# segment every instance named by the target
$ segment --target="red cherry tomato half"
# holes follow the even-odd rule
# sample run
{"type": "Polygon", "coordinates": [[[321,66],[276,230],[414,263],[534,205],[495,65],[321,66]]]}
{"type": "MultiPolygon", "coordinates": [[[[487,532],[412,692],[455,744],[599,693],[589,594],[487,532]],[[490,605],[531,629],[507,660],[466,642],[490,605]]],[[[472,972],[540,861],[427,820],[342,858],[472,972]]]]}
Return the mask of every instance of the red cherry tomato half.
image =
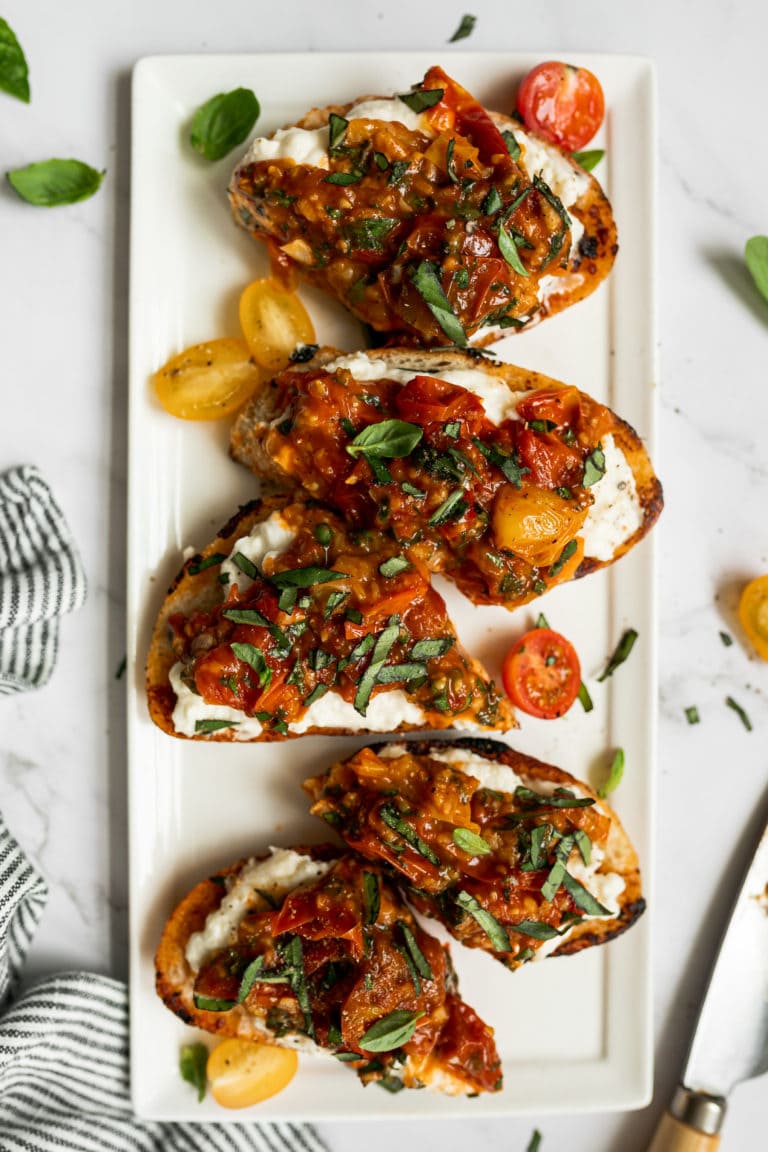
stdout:
{"type": "Polygon", "coordinates": [[[517,93],[517,108],[527,128],[537,133],[547,140],[569,151],[580,150],[590,141],[601,125],[604,115],[604,96],[600,83],[589,70],[560,62],[550,61],[536,66],[524,79],[517,93]]]}
{"type": "Polygon", "coordinates": [[[578,694],[581,677],[579,660],[575,650],[568,640],[558,633],[546,628],[534,628],[517,641],[506,655],[502,668],[502,680],[507,693],[515,705],[523,711],[538,718],[551,719],[564,715],[571,707],[578,694]]]}

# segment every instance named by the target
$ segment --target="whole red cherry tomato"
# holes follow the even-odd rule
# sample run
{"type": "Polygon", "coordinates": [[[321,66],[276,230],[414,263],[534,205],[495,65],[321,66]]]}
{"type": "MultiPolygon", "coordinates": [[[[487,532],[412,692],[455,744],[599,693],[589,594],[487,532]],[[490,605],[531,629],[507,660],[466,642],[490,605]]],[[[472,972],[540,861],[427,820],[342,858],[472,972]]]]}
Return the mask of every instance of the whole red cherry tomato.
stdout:
{"type": "Polygon", "coordinates": [[[502,680],[506,691],[515,705],[523,711],[538,718],[551,719],[561,716],[569,710],[578,694],[581,677],[579,660],[575,650],[568,640],[558,633],[548,628],[533,628],[514,644],[505,657],[502,668],[502,680]]]}
{"type": "Polygon", "coordinates": [[[547,140],[569,151],[580,150],[590,141],[601,125],[604,115],[604,95],[599,81],[589,70],[557,61],[549,61],[536,66],[523,80],[517,95],[517,108],[526,126],[547,140]]]}

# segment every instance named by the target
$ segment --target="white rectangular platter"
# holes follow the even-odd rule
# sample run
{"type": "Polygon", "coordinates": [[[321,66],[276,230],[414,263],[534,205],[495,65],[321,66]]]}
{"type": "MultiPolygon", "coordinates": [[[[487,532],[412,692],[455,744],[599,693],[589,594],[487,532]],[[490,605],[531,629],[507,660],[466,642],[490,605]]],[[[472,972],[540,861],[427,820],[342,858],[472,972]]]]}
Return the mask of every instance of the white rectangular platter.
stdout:
{"type": "MultiPolygon", "coordinates": [[[[191,114],[210,95],[242,85],[254,89],[261,103],[260,135],[293,121],[314,105],[342,103],[363,94],[405,91],[437,62],[489,107],[511,111],[518,81],[538,60],[528,56],[439,52],[410,54],[189,56],[144,59],[134,73],[131,244],[129,567],[128,584],[132,1087],[137,1114],[157,1120],[307,1119],[499,1115],[639,1107],[648,1101],[652,1079],[649,951],[651,915],[608,947],[528,966],[513,976],[485,954],[453,948],[462,994],[495,1028],[505,1074],[504,1092],[475,1099],[450,1099],[424,1092],[389,1093],[360,1086],[351,1072],[331,1058],[302,1057],[299,1073],[283,1093],[247,1112],[227,1113],[208,1098],[201,1105],[177,1072],[180,1045],[206,1036],[184,1027],[155,997],[153,958],[163,924],[180,896],[211,871],[269,846],[327,839],[325,826],[309,817],[300,781],[361,744],[362,739],[308,738],[270,745],[233,746],[177,741],[152,727],[143,691],[145,655],[153,619],[186,547],[202,548],[242,501],[254,495],[254,479],[227,458],[228,421],[194,425],[164,414],[153,398],[148,377],[172,354],[203,339],[238,334],[237,299],[247,282],[268,272],[265,252],[231,222],[224,191],[235,156],[210,166],[186,144],[191,114]]],[[[575,644],[596,706],[588,715],[577,704],[565,718],[551,723],[522,716],[514,745],[594,782],[602,777],[616,745],[625,748],[627,769],[614,801],[640,854],[647,894],[651,889],[653,780],[656,700],[654,555],[651,538],[614,568],[558,590],[517,613],[474,607],[450,589],[445,596],[463,642],[497,675],[502,655],[540,611],[575,644]],[[606,683],[594,679],[628,625],[641,635],[630,660],[606,683]]],[[[600,76],[609,112],[596,144],[607,151],[597,174],[613,202],[621,246],[614,273],[592,298],[533,330],[496,345],[499,356],[572,383],[618,410],[654,448],[655,358],[653,290],[655,143],[653,72],[648,61],[627,57],[574,57],[600,76]]],[[[361,328],[319,292],[302,290],[320,341],[348,350],[362,344],[361,328]]]]}

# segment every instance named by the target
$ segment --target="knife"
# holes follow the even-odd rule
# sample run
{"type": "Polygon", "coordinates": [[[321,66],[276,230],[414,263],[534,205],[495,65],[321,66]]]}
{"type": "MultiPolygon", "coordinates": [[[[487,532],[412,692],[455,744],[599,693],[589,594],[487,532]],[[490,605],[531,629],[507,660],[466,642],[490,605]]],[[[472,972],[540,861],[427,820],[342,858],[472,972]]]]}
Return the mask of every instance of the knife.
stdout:
{"type": "Polygon", "coordinates": [[[700,1011],[681,1084],[677,1087],[668,1111],[664,1113],[648,1152],[716,1152],[720,1141],[719,1134],[726,1111],[726,1097],[737,1084],[768,1070],[768,829],[766,825],[748,869],[720,947],[700,1011]]]}

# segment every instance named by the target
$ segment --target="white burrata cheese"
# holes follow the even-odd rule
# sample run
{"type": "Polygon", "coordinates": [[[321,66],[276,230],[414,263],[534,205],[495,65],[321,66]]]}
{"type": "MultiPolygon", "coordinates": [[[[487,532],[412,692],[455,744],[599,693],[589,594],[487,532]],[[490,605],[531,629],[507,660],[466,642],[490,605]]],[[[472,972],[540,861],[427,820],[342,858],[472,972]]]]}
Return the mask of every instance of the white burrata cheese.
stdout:
{"type": "MultiPolygon", "coordinates": [[[[253,140],[238,166],[270,160],[290,160],[297,164],[329,169],[329,127],[325,125],[315,129],[292,127],[277,130],[270,137],[259,137],[253,140]]],[[[408,128],[434,135],[424,115],[415,112],[397,97],[386,99],[362,101],[347,112],[346,119],[366,119],[401,123],[408,128]]]]}
{"type": "Polygon", "coordinates": [[[607,435],[601,443],[605,457],[605,474],[591,489],[595,499],[579,535],[584,541],[585,556],[603,561],[611,561],[617,549],[641,527],[643,520],[643,510],[638,496],[633,472],[624,454],[616,444],[613,435],[607,435]]]}
{"type": "Polygon", "coordinates": [[[316,881],[327,873],[331,866],[330,862],[318,861],[289,849],[271,847],[269,856],[265,860],[249,859],[240,871],[227,881],[227,893],[218,908],[209,914],[203,928],[189,937],[186,949],[186,959],[193,972],[197,972],[211,954],[235,942],[238,926],[249,911],[268,906],[258,891],[266,892],[278,901],[289,892],[303,885],[316,881]]]}
{"type": "Polygon", "coordinates": [[[275,511],[266,520],[255,523],[249,534],[237,540],[229,557],[221,564],[220,573],[228,576],[229,580],[225,582],[228,587],[237,584],[241,593],[254,583],[235,563],[233,557],[238,553],[244,556],[258,568],[262,567],[265,560],[275,557],[285,552],[295,538],[296,532],[289,527],[280,511],[275,511]]]}
{"type": "Polygon", "coordinates": [[[198,724],[208,721],[217,721],[228,722],[233,725],[231,729],[234,738],[238,740],[251,740],[259,736],[262,730],[262,724],[254,717],[248,717],[241,711],[221,704],[209,704],[182,679],[183,665],[179,661],[172,666],[169,675],[169,680],[177,699],[171,716],[175,732],[188,737],[199,735],[198,724]]]}
{"type": "Polygon", "coordinates": [[[521,148],[520,164],[530,179],[537,174],[561,201],[567,210],[586,192],[590,184],[590,178],[581,170],[571,164],[568,158],[556,147],[523,131],[516,126],[514,130],[514,136],[521,148]]]}
{"type": "Polygon", "coordinates": [[[366,715],[362,716],[354,707],[352,703],[346,700],[338,693],[330,691],[310,705],[302,717],[289,725],[291,733],[302,734],[312,727],[329,728],[341,728],[350,731],[368,730],[382,732],[393,730],[404,724],[424,724],[424,714],[421,708],[416,704],[400,689],[379,692],[369,700],[366,715]]]}
{"type": "Polygon", "coordinates": [[[489,420],[495,424],[514,418],[520,401],[531,393],[527,390],[513,391],[503,380],[488,374],[477,368],[466,368],[441,370],[438,377],[430,363],[420,363],[417,358],[407,367],[390,367],[386,360],[360,352],[337,358],[325,366],[327,371],[332,372],[340,368],[348,370],[356,381],[361,383],[386,378],[405,385],[418,374],[430,375],[447,383],[463,387],[479,398],[489,420]]]}

